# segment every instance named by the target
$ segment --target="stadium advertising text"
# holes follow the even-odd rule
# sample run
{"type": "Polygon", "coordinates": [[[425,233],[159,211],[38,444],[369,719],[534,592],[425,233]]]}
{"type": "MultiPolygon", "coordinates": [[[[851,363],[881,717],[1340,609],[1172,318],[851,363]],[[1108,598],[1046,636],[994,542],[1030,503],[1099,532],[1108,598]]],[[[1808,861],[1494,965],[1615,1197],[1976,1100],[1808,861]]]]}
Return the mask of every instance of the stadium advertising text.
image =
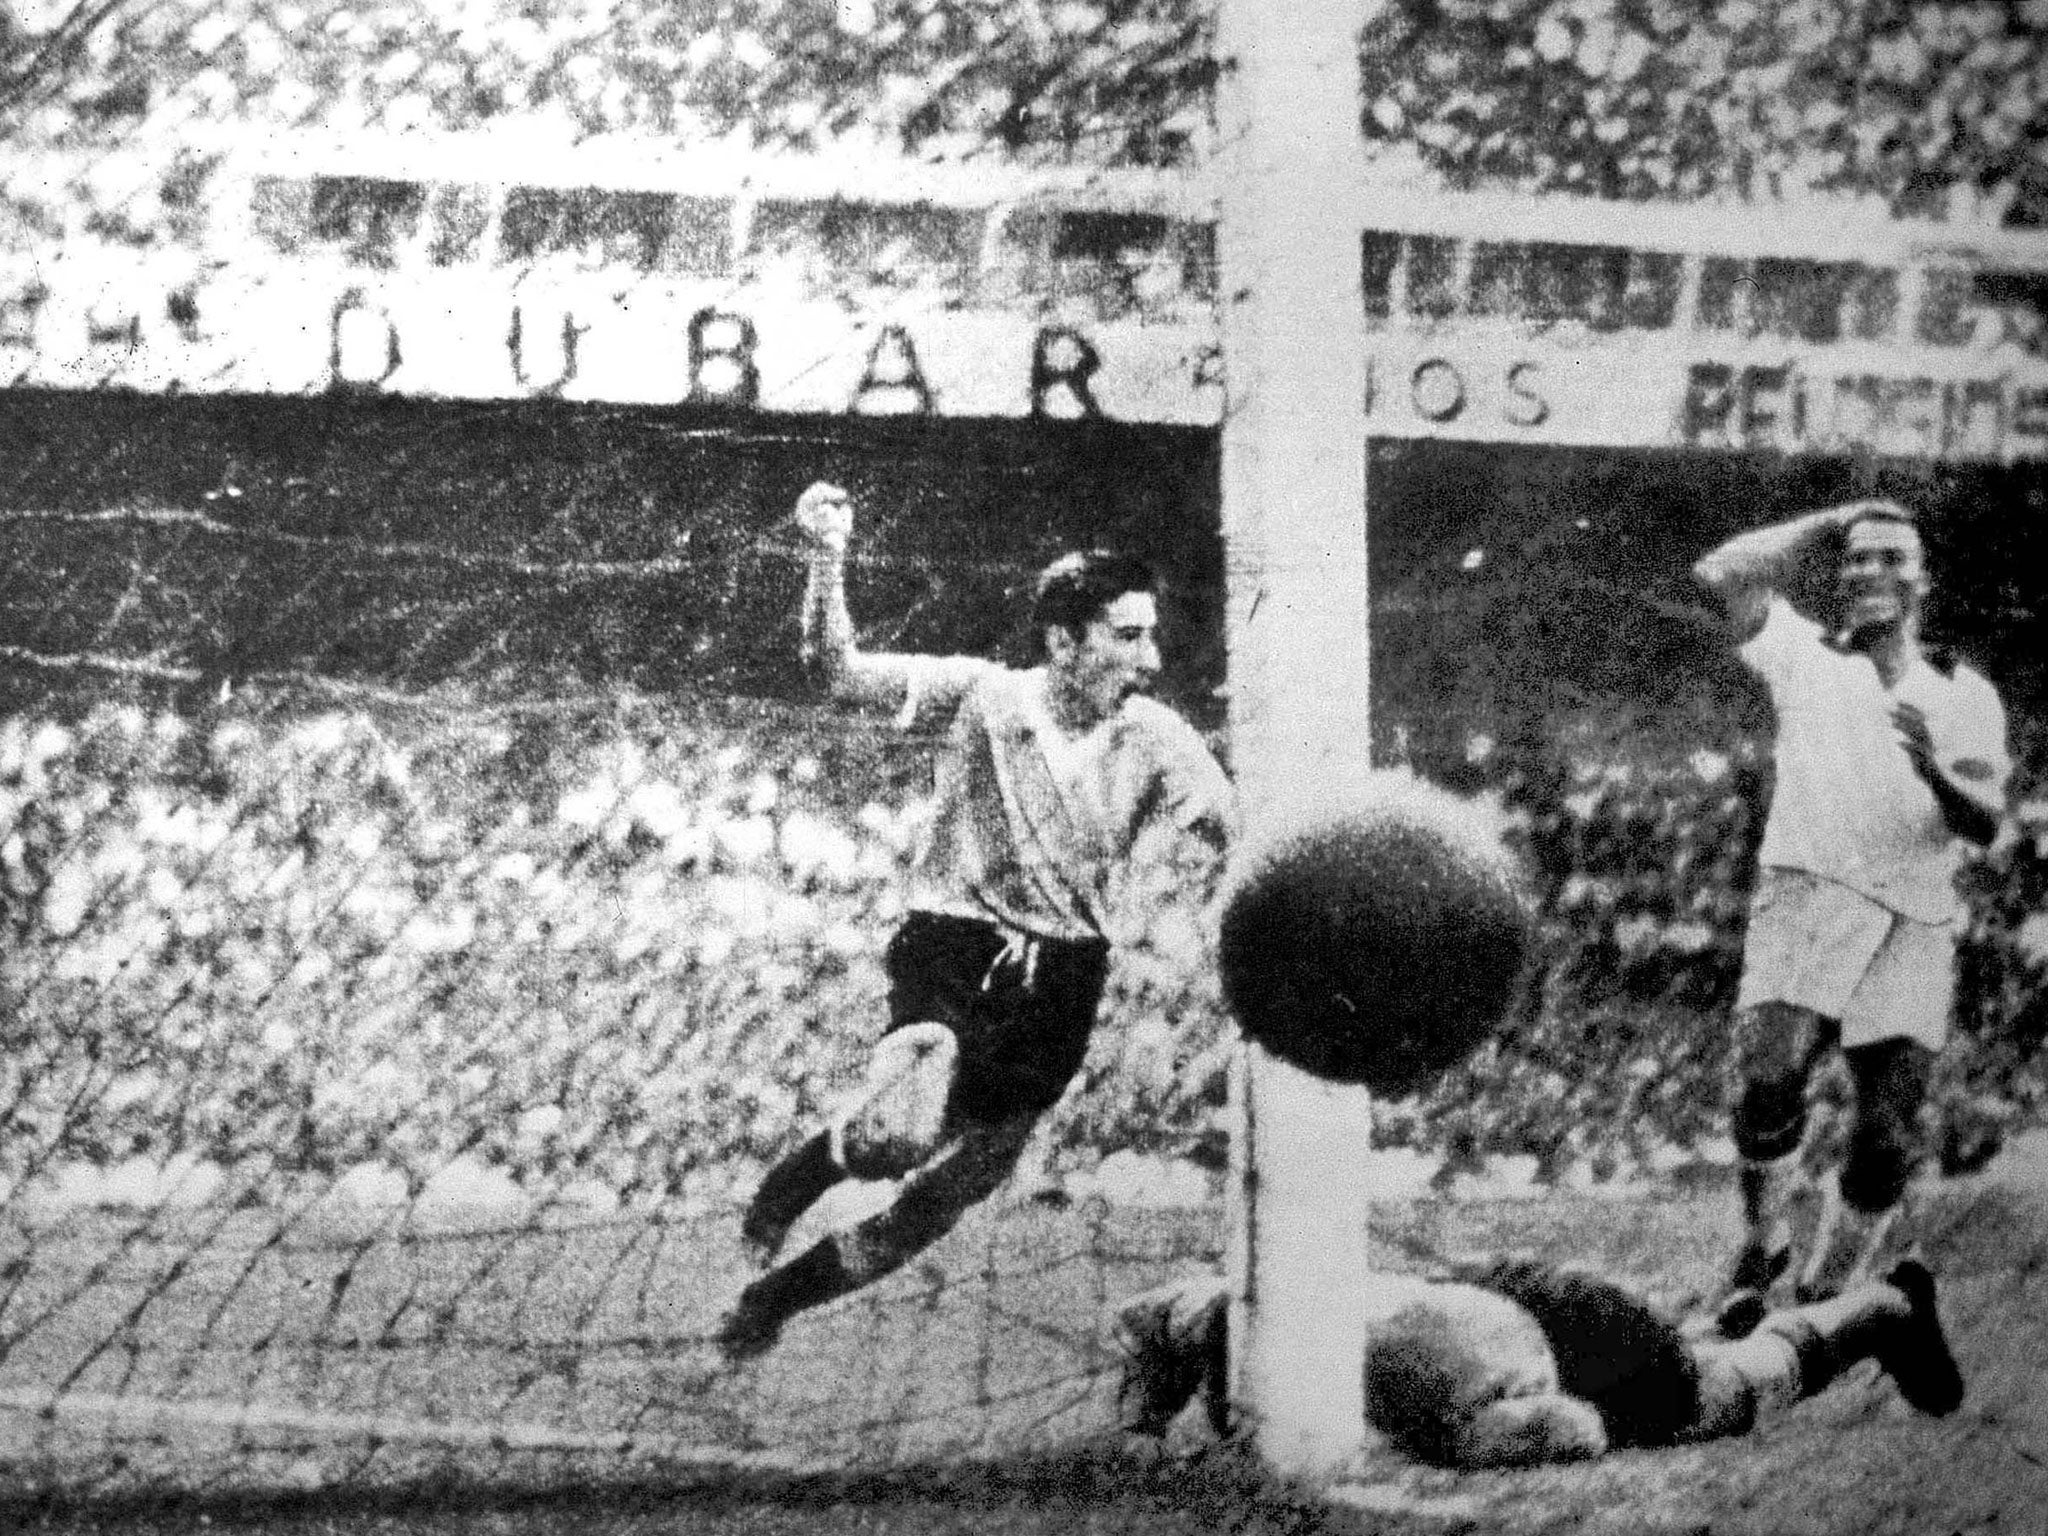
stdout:
{"type": "MultiPolygon", "coordinates": [[[[1086,418],[1212,425],[1221,415],[1221,369],[1213,333],[1202,325],[1036,318],[1002,310],[853,315],[834,305],[632,288],[591,294],[524,284],[496,294],[355,282],[324,290],[316,283],[272,281],[241,293],[224,283],[169,292],[103,290],[86,297],[20,288],[0,295],[0,380],[12,385],[303,394],[330,389],[476,398],[539,396],[738,408],[768,412],[1086,418]]],[[[1862,448],[1914,457],[1996,460],[2048,457],[2048,368],[2038,354],[1940,356],[1865,345],[1802,349],[1649,345],[1602,339],[1517,336],[1498,326],[1443,326],[1431,334],[1378,330],[1369,372],[1369,422],[1387,436],[1800,452],[1862,448]]]]}
{"type": "MultiPolygon", "coordinates": [[[[1049,207],[1019,213],[798,196],[741,200],[511,187],[494,195],[350,176],[263,181],[255,225],[213,250],[139,252],[98,245],[0,254],[0,386],[303,394],[335,391],[447,398],[558,398],[784,414],[927,414],[972,418],[1044,417],[1213,426],[1224,411],[1213,225],[1193,215],[1049,207]]],[[[1997,461],[2048,457],[2048,252],[1987,260],[1956,249],[1861,262],[1601,243],[1370,231],[1361,236],[1362,295],[1370,335],[1367,429],[1383,437],[1797,453],[1861,450],[1915,458],[1997,461]]]]}
{"type": "Polygon", "coordinates": [[[650,286],[594,292],[522,283],[491,295],[471,282],[397,285],[355,281],[332,286],[276,279],[241,290],[223,282],[169,292],[102,290],[83,297],[45,289],[0,291],[0,386],[303,394],[330,390],[457,398],[553,397],[803,414],[940,414],[949,416],[1091,418],[1190,424],[1213,424],[1221,408],[1214,338],[1194,328],[1036,319],[1005,311],[849,315],[842,306],[727,290],[699,294],[650,286]]]}
{"type": "Polygon", "coordinates": [[[2034,458],[2048,454],[2048,386],[2015,382],[2011,377],[1938,378],[1925,375],[1900,377],[1871,372],[1809,373],[1790,363],[1773,366],[1696,363],[1688,371],[1680,435],[1688,446],[1797,450],[1875,447],[1909,457],[1968,459],[2034,458]]]}

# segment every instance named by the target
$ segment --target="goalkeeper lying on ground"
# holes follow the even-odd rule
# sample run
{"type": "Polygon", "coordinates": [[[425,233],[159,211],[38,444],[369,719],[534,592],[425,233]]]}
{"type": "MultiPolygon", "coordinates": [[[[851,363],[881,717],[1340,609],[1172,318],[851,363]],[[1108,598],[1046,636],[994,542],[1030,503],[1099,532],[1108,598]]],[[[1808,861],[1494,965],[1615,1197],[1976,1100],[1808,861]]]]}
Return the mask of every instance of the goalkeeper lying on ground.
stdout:
{"type": "MultiPolygon", "coordinates": [[[[1365,1418],[1404,1453],[1432,1464],[1466,1468],[1521,1466],[1597,1455],[1611,1448],[1664,1446],[1746,1433],[1776,1410],[1817,1394],[1858,1361],[1875,1359],[1913,1408],[1941,1416],[1959,1407],[1965,1389],[1938,1316],[1933,1275],[1910,1258],[1875,1280],[1830,1300],[1767,1314],[1745,1336],[1693,1339],[1625,1288],[1584,1271],[1515,1260],[1452,1267],[1443,1278],[1386,1277],[1404,1292],[1389,1320],[1371,1330],[1363,1363],[1365,1418]]],[[[1125,1431],[1157,1436],[1200,1391],[1212,1426],[1225,1429],[1226,1291],[1221,1279],[1201,1276],[1148,1291],[1119,1307],[1115,1335],[1125,1358],[1118,1405],[1125,1431]]]]}

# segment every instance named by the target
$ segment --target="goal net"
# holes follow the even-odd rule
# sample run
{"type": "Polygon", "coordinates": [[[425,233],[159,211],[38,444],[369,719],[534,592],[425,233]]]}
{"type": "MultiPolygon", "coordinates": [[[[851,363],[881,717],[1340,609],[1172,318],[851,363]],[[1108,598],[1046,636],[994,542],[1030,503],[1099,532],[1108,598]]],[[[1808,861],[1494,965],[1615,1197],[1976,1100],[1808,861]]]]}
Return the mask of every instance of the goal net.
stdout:
{"type": "MultiPolygon", "coordinates": [[[[230,1489],[400,1483],[448,1472],[515,1481],[872,1466],[1063,1445],[1111,1426],[1107,1306],[1218,1251],[1217,1154],[1225,1031],[1170,887],[1155,893],[1152,937],[1121,960],[1094,1058],[1009,1189],[900,1274],[791,1326],[775,1353],[728,1371],[707,1341],[745,1279],[737,1212],[756,1178],[854,1081],[882,1018],[881,963],[935,743],[793,697],[795,564],[783,518],[804,479],[843,478],[873,513],[854,572],[854,605],[899,643],[1005,654],[1021,594],[1077,496],[1173,569],[1198,614],[1209,526],[1186,506],[1208,452],[1200,438],[1102,438],[1091,448],[987,428],[685,434],[628,411],[597,424],[571,410],[180,403],[63,394],[9,404],[39,457],[8,498],[0,678],[0,1464],[16,1487],[230,1489]]],[[[1201,708],[1202,645],[1191,638],[1175,686],[1201,708]]],[[[850,1217],[878,1188],[851,1185],[818,1220],[850,1217]]]]}

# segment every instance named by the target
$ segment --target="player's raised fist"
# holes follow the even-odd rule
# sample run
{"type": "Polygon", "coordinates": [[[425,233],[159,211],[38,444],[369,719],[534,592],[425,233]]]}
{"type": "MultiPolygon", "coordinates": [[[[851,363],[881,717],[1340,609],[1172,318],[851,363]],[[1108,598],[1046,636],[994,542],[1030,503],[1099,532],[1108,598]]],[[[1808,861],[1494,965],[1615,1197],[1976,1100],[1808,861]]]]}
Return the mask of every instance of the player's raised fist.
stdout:
{"type": "Polygon", "coordinates": [[[853,511],[850,499],[843,488],[824,482],[816,482],[807,488],[798,499],[794,512],[795,523],[815,547],[836,552],[846,548],[852,529],[853,511]]]}

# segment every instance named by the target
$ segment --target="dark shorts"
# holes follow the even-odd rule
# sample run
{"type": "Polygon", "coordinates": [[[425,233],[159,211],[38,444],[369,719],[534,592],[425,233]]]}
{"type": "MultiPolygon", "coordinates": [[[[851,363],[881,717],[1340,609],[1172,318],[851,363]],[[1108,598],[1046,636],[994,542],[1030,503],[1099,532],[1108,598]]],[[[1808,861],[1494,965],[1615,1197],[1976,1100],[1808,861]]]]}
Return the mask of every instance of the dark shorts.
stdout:
{"type": "Polygon", "coordinates": [[[1056,1103],[1083,1064],[1107,975],[1110,948],[1102,941],[1021,940],[1002,927],[970,919],[913,910],[891,938],[885,955],[891,1031],[927,1020],[947,1025],[957,1037],[960,1055],[946,1118],[991,1121],[1026,1113],[1041,1113],[1056,1103]]]}
{"type": "Polygon", "coordinates": [[[1514,1300],[1537,1319],[1552,1349],[1562,1391],[1592,1403],[1600,1414],[1613,1447],[1672,1445],[1696,1421],[1700,1406],[1700,1372],[1694,1353],[1677,1327],[1628,1289],[1584,1271],[1526,1261],[1507,1261],[1491,1267],[1478,1282],[1514,1300]]]}

